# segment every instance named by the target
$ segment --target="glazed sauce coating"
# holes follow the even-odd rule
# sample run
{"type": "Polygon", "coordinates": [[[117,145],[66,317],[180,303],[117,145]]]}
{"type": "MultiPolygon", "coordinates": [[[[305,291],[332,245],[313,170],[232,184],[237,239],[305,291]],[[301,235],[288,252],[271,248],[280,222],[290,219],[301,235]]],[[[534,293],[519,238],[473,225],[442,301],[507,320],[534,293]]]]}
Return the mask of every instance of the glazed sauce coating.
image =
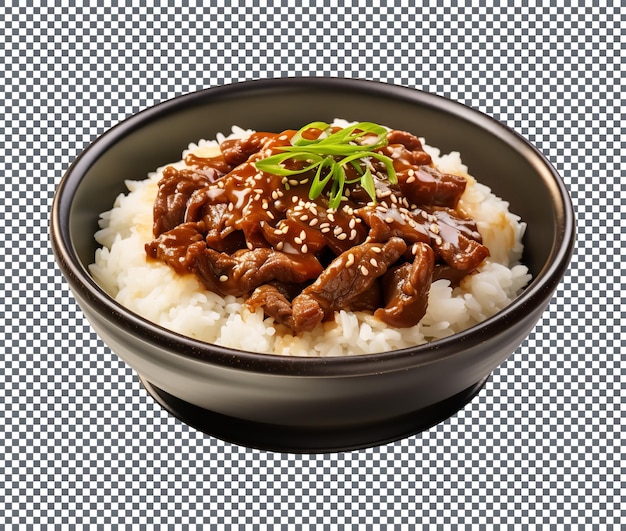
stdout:
{"type": "MultiPolygon", "coordinates": [[[[185,169],[165,168],[154,205],[153,240],[145,245],[148,257],[163,261],[180,274],[195,274],[211,292],[245,297],[250,307],[261,310],[294,333],[311,330],[341,309],[367,311],[393,327],[414,326],[425,314],[431,281],[445,277],[455,283],[474,270],[490,253],[482,243],[474,221],[464,217],[455,209],[467,183],[464,178],[439,172],[415,135],[402,131],[388,131],[387,144],[379,152],[392,160],[398,182],[393,184],[385,173],[384,165],[372,159],[376,201],[348,171],[346,184],[339,208],[329,208],[330,187],[312,200],[309,195],[314,169],[287,178],[258,170],[254,162],[282,152],[280,146],[290,146],[295,131],[289,130],[278,134],[261,132],[239,140],[227,140],[220,145],[221,155],[208,158],[187,155],[185,169]]],[[[305,161],[286,161],[294,169],[304,168],[305,161]]],[[[314,140],[322,131],[312,129],[305,133],[314,140]]]]}

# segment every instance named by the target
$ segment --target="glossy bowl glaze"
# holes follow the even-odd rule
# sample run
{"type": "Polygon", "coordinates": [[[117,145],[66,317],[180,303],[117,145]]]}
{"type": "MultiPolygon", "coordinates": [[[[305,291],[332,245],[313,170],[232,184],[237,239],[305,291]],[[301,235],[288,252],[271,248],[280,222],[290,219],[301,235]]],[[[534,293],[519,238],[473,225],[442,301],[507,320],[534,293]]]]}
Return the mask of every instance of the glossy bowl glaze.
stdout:
{"type": "Polygon", "coordinates": [[[82,311],[105,343],[136,371],[148,391],[164,407],[186,423],[221,438],[258,448],[299,452],[321,452],[354,449],[388,442],[424,429],[450,416],[475,394],[493,370],[518,348],[538,321],[569,264],[574,244],[574,215],[567,191],[559,175],[535,147],[498,121],[458,103],[416,90],[377,82],[332,78],[284,78],[239,83],[200,91],[172,99],[130,117],[98,138],[71,165],[56,191],[51,216],[51,238],[56,259],[82,311]],[[445,151],[458,150],[472,174],[511,204],[510,209],[528,223],[523,260],[534,277],[530,285],[508,308],[468,331],[426,345],[379,354],[336,358],[294,358],[245,352],[203,343],[166,330],[121,307],[96,284],[86,268],[94,259],[99,214],[111,208],[117,195],[125,190],[124,181],[142,179],[161,165],[178,160],[188,143],[229,131],[233,124],[257,130],[278,131],[318,120],[329,121],[336,117],[381,123],[426,137],[428,143],[445,151]]]}

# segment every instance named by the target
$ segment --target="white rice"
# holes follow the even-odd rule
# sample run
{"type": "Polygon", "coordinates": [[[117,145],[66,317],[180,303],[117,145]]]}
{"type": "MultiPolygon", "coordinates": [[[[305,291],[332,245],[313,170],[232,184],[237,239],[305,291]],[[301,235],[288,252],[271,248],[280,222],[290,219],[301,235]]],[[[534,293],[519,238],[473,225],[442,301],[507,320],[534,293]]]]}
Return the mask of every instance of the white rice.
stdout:
{"type": "MultiPolygon", "coordinates": [[[[100,229],[94,237],[101,246],[89,271],[102,288],[124,306],[147,319],[175,332],[200,340],[241,350],[297,356],[341,356],[388,351],[407,347],[446,337],[478,323],[500,311],[513,300],[530,280],[527,268],[519,263],[523,249],[521,241],[526,225],[508,210],[508,203],[498,198],[469,175],[457,151],[442,155],[438,149],[429,146],[422,140],[425,149],[442,171],[467,177],[468,186],[459,203],[459,209],[475,219],[484,244],[489,248],[491,255],[478,269],[476,273],[468,276],[453,290],[447,280],[435,281],[431,287],[427,312],[419,324],[411,328],[393,329],[367,313],[341,311],[336,313],[334,321],[324,323],[315,330],[295,337],[288,333],[279,333],[272,318],[265,318],[262,311],[251,312],[241,298],[223,297],[209,291],[192,275],[180,276],[164,263],[146,260],[144,244],[152,240],[152,209],[163,167],[141,181],[127,181],[128,194],[118,196],[111,211],[101,214],[100,229]]],[[[225,137],[219,134],[216,141],[201,141],[190,145],[183,155],[192,152],[205,156],[211,154],[225,137]]],[[[235,127],[229,137],[245,137],[252,132],[235,127]]],[[[172,165],[183,167],[182,161],[172,165]]],[[[348,122],[338,121],[343,127],[348,122]]]]}

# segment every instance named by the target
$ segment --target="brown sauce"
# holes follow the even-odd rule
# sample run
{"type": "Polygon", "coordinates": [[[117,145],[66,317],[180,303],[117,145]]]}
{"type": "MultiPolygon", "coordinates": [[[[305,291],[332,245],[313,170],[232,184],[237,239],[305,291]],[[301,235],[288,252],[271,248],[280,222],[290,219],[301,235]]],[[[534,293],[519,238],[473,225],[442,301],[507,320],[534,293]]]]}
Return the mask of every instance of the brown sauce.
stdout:
{"type": "Polygon", "coordinates": [[[341,309],[369,311],[392,327],[406,327],[416,325],[425,313],[431,281],[444,277],[456,284],[489,256],[474,222],[455,210],[467,183],[464,178],[440,172],[433,164],[417,137],[404,131],[389,131],[387,145],[379,151],[392,158],[398,182],[393,185],[375,164],[376,203],[357,182],[346,185],[339,208],[331,210],[326,192],[311,200],[309,194],[313,170],[289,178],[258,171],[255,161],[280,152],[279,147],[289,145],[295,130],[278,133],[256,133],[246,139],[223,141],[220,155],[209,158],[187,155],[185,169],[166,168],[154,205],[153,241],[145,245],[148,257],[163,261],[180,274],[195,274],[208,289],[222,295],[244,296],[252,308],[259,309],[296,333],[312,329],[341,309]]]}

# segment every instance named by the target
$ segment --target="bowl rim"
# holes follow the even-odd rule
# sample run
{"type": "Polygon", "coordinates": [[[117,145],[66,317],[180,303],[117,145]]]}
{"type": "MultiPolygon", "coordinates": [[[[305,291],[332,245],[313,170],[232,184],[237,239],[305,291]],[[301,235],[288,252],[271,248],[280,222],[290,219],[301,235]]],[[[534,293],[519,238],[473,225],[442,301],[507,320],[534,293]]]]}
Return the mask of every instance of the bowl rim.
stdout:
{"type": "Polygon", "coordinates": [[[482,343],[509,323],[523,319],[531,309],[546,307],[553,292],[568,268],[575,244],[575,216],[570,196],[560,175],[540,150],[511,128],[487,114],[454,100],[415,88],[378,81],[352,78],[298,76],[248,80],[203,89],[171,98],[132,115],[107,130],[88,145],[73,161],[61,179],[54,194],[50,216],[50,233],[52,248],[60,268],[71,288],[119,327],[130,328],[145,341],[166,348],[173,355],[234,369],[283,375],[318,376],[326,377],[385,372],[433,363],[461,354],[464,349],[454,348],[460,344],[471,345],[482,343]],[[304,357],[250,352],[203,342],[162,327],[125,308],[111,297],[97,284],[79,258],[70,237],[69,212],[80,180],[102,153],[138,128],[164,114],[179,111],[203,101],[235,98],[250,92],[292,90],[297,88],[333,90],[342,89],[399,99],[453,114],[496,135],[526,157],[543,177],[552,194],[558,226],[557,236],[544,266],[525,289],[510,305],[484,321],[452,336],[421,345],[380,353],[330,357],[304,357]]]}

